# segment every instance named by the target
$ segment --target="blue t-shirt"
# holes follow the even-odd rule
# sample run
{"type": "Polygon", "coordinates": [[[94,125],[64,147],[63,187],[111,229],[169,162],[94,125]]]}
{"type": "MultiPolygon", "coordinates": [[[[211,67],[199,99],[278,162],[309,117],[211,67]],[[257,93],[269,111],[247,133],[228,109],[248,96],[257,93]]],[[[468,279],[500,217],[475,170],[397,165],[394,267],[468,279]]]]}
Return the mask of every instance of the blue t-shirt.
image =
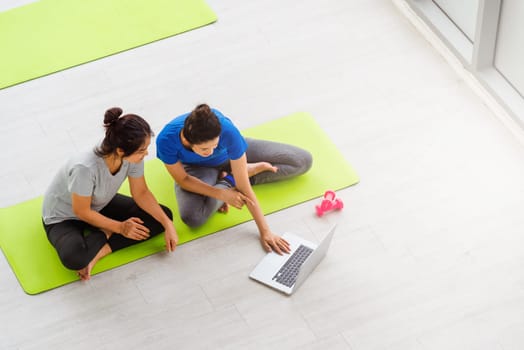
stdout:
{"type": "Polygon", "coordinates": [[[247,148],[247,144],[240,132],[229,119],[216,109],[211,109],[217,117],[221,125],[221,133],[219,137],[219,142],[212,155],[207,157],[203,157],[190,150],[186,149],[183,145],[180,136],[185,120],[190,113],[184,114],[175,118],[164,127],[156,138],[157,157],[166,164],[174,164],[179,161],[184,164],[214,167],[222,164],[230,160],[235,160],[241,157],[245,152],[247,148]]]}

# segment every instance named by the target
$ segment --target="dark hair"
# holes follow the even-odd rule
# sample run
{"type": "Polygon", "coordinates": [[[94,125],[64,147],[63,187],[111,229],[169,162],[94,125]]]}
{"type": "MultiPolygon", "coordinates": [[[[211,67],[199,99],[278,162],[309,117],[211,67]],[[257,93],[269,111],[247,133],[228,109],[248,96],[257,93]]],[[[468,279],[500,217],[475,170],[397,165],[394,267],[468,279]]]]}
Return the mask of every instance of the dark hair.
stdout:
{"type": "Polygon", "coordinates": [[[204,142],[212,140],[219,136],[221,132],[221,125],[216,115],[207,104],[200,104],[191,112],[185,120],[183,129],[182,131],[183,135],[190,144],[200,144],[204,142]]]}
{"type": "Polygon", "coordinates": [[[118,147],[123,150],[125,156],[129,156],[138,150],[144,143],[146,138],[154,135],[148,123],[140,116],[133,114],[128,114],[121,116],[123,112],[121,108],[117,107],[113,107],[106,111],[104,117],[105,137],[100,146],[95,149],[95,154],[102,157],[115,153],[118,147]]]}

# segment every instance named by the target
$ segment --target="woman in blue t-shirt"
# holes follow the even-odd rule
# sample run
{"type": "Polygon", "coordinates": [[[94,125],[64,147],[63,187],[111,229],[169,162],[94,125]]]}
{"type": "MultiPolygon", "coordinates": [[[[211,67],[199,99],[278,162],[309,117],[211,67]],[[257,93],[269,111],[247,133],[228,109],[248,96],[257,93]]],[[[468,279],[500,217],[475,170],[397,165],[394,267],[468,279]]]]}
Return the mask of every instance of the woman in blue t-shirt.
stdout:
{"type": "Polygon", "coordinates": [[[77,271],[81,280],[89,280],[92,268],[98,260],[112,252],[150,238],[165,231],[166,250],[170,251],[174,250],[178,241],[178,237],[172,221],[172,214],[169,208],[160,206],[148,188],[144,176],[144,159],[153,134],[149,125],[142,117],[132,114],[122,115],[122,110],[116,107],[107,110],[104,116],[105,137],[100,146],[93,150],[79,154],[72,158],[59,170],[45,194],[42,209],[43,224],[49,240],[56,250],[61,261],[65,267],[77,271]],[[116,193],[127,178],[132,197],[116,193]]]}
{"type": "Polygon", "coordinates": [[[175,118],[164,127],[157,138],[157,157],[163,161],[168,171],[175,181],[175,191],[181,218],[188,226],[195,227],[202,225],[216,211],[227,212],[229,204],[239,209],[246,205],[256,223],[259,230],[261,242],[266,251],[274,251],[280,254],[289,251],[289,244],[283,239],[272,232],[267,223],[251,186],[290,178],[304,173],[310,169],[312,162],[312,155],[307,151],[291,145],[267,141],[244,138],[227,116],[205,104],[200,104],[193,111],[175,118]]]}

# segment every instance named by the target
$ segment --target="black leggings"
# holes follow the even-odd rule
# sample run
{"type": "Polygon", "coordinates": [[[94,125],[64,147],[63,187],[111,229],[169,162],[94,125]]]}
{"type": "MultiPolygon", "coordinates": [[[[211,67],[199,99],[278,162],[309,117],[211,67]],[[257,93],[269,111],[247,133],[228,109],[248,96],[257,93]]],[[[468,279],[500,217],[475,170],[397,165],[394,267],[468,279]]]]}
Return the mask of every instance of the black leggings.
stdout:
{"type": "MultiPolygon", "coordinates": [[[[63,265],[68,268],[74,270],[80,270],[87,266],[106,243],[110,246],[113,252],[117,250],[142,242],[137,240],[133,240],[125,237],[120,234],[113,234],[108,240],[104,233],[98,228],[92,226],[85,222],[78,220],[66,220],[62,222],[44,226],[48,239],[56,250],[63,265]]],[[[143,225],[150,229],[150,238],[164,232],[164,227],[150,215],[140,208],[131,197],[118,194],[99,212],[103,215],[112,219],[120,221],[124,221],[131,217],[137,217],[144,221],[143,225]]],[[[170,209],[162,205],[161,207],[171,220],[172,218],[172,213],[170,209]]]]}

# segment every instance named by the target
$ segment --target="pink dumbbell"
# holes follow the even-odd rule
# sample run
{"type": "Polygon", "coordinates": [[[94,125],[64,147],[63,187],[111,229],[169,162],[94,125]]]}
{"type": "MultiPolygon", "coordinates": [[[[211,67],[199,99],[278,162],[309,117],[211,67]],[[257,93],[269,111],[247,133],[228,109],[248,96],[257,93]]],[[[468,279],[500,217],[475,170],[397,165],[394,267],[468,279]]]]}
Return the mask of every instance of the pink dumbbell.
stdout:
{"type": "Polygon", "coordinates": [[[317,216],[321,217],[323,214],[329,211],[336,210],[341,210],[343,207],[343,203],[340,199],[336,198],[336,195],[334,191],[328,190],[327,190],[324,195],[324,199],[322,201],[320,205],[316,205],[316,210],[317,216]]]}

